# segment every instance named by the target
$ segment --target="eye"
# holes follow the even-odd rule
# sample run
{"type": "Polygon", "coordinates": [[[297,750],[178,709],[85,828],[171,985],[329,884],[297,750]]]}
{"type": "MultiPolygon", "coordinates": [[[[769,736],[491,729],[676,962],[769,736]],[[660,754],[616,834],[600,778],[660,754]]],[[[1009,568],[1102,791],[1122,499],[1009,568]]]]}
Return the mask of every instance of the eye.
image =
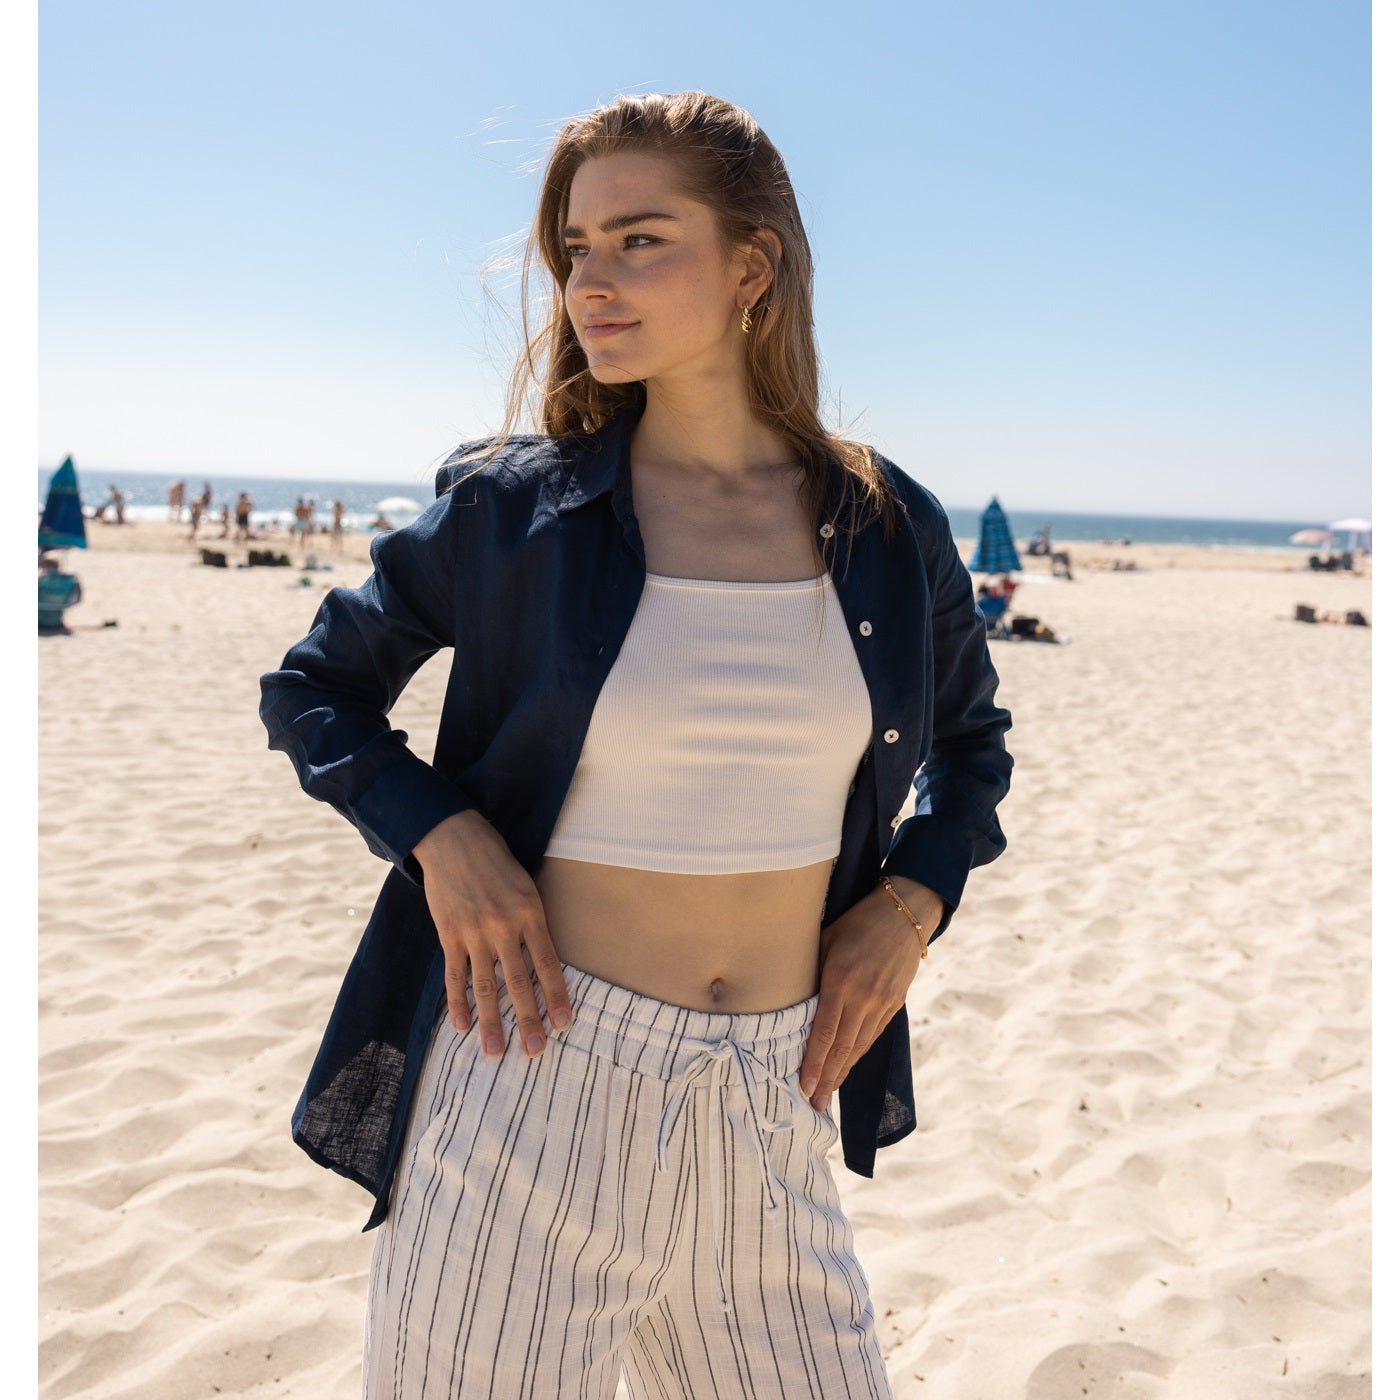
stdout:
{"type": "MultiPolygon", "coordinates": [[[[632,233],[624,235],[623,242],[624,248],[639,248],[658,244],[663,241],[655,235],[632,233]]],[[[572,261],[588,252],[587,245],[579,244],[565,244],[563,249],[566,260],[572,261]]]]}

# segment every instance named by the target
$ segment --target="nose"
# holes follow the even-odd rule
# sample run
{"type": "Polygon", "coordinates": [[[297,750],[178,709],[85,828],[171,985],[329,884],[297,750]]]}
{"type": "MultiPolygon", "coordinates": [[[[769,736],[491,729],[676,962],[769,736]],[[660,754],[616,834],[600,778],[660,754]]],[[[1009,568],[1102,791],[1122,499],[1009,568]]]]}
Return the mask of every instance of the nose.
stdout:
{"type": "Polygon", "coordinates": [[[568,294],[578,300],[606,300],[614,295],[615,287],[605,260],[596,249],[591,249],[578,258],[574,259],[568,282],[568,294]]]}

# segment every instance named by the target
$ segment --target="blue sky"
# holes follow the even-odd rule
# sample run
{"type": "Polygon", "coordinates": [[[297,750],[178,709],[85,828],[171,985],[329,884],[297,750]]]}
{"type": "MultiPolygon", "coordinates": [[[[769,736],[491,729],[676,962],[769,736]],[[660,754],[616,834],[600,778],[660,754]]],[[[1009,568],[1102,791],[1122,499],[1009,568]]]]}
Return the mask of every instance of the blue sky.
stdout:
{"type": "Polygon", "coordinates": [[[453,443],[494,428],[517,331],[509,311],[490,311],[478,274],[530,222],[538,165],[560,120],[621,92],[705,87],[749,108],[786,155],[816,255],[818,327],[830,408],[953,505],[979,505],[994,491],[1008,507],[1319,520],[1370,512],[1370,8],[1353,0],[1069,3],[645,6],[250,3],[48,2],[39,13],[39,465],[73,454],[81,469],[418,480],[453,443]]]}

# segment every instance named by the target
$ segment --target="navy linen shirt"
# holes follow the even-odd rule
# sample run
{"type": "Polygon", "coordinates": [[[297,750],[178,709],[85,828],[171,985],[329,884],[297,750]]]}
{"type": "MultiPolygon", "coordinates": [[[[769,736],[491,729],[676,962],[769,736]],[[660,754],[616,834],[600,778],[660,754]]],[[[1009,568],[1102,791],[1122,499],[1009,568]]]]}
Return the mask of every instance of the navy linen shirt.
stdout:
{"type": "MultiPolygon", "coordinates": [[[[347,973],[292,1123],[295,1141],[315,1160],[363,1185],[376,1198],[367,1229],[382,1222],[414,1090],[443,990],[443,959],[412,849],[439,821],[472,808],[488,818],[526,871],[537,872],[567,793],[597,697],[623,643],[642,592],[647,566],[632,503],[628,446],[640,409],[629,406],[593,435],[513,437],[490,464],[474,471],[463,447],[438,473],[438,498],[413,524],[373,541],[373,575],[358,589],[333,588],[324,598],[311,630],[262,681],[262,714],[273,748],[288,752],[304,789],[350,818],[375,853],[393,863],[347,973]],[[454,651],[433,762],[415,756],[386,715],[425,659],[446,646],[454,651]]],[[[956,552],[945,511],[932,495],[892,464],[876,457],[902,508],[893,541],[872,524],[853,539],[823,529],[821,543],[870,695],[874,734],[850,789],[822,921],[829,924],[874,888],[881,873],[906,876],[936,891],[946,903],[940,934],[961,899],[968,872],[1005,849],[995,810],[1008,788],[1011,764],[1003,739],[1011,717],[994,703],[997,680],[967,571],[956,552]],[[912,781],[916,814],[897,821],[912,781]]],[[[916,1126],[907,1017],[902,1007],[838,1091],[843,1152],[850,1170],[872,1176],[876,1148],[898,1141],[916,1126]]]]}

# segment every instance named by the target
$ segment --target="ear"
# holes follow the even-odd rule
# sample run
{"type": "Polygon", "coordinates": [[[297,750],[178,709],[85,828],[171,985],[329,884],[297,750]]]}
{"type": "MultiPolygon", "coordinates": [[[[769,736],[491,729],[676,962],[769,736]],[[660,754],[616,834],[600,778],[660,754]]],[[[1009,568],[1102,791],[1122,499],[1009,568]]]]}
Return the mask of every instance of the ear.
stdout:
{"type": "Polygon", "coordinates": [[[770,228],[760,227],[753,232],[751,241],[741,246],[739,251],[743,274],[738,288],[740,303],[754,307],[771,285],[782,256],[782,244],[776,233],[770,228]]]}

